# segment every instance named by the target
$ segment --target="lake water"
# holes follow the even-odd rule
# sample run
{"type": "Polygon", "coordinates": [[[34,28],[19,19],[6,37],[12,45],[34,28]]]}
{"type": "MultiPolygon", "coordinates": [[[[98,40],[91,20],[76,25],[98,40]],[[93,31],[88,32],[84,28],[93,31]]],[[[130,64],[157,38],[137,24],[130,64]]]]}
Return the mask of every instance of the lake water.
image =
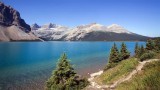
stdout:
{"type": "MultiPolygon", "coordinates": [[[[107,61],[110,49],[113,44],[113,42],[62,42],[54,41],[52,42],[0,42],[0,90],[20,90],[29,89],[30,87],[35,90],[39,90],[44,89],[44,81],[48,79],[51,74],[53,69],[54,69],[59,58],[62,53],[67,53],[68,58],[74,66],[76,70],[77,73],[83,76],[87,76],[88,73],[94,72],[99,70],[100,69],[104,68],[104,67],[107,63],[107,61]],[[27,87],[22,87],[25,86],[27,87]]],[[[125,42],[128,48],[128,49],[131,53],[133,55],[135,44],[135,42],[125,42]]],[[[119,49],[120,48],[121,42],[116,42],[116,43],[119,49]]],[[[139,42],[139,45],[145,45],[145,42],[139,42]]]]}

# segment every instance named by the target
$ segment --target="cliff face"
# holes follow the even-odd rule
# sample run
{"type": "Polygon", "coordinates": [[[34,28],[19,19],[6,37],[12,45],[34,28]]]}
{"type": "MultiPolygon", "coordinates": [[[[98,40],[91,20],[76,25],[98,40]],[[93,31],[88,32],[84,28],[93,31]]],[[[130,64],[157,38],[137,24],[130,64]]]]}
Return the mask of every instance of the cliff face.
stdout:
{"type": "Polygon", "coordinates": [[[10,6],[6,6],[6,5],[0,2],[0,41],[12,41],[12,40],[16,41],[23,40],[38,40],[38,38],[31,33],[30,34],[31,29],[29,25],[25,23],[25,21],[20,17],[20,13],[11,7],[10,6]]]}

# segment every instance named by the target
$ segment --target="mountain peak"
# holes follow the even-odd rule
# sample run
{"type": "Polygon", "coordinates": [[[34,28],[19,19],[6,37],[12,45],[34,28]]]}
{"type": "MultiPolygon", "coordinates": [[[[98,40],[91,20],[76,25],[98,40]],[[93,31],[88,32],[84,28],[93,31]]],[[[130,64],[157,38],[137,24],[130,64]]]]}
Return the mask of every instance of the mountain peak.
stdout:
{"type": "Polygon", "coordinates": [[[91,24],[77,26],[76,28],[81,29],[97,29],[98,26],[98,28],[102,26],[103,26],[103,25],[96,23],[89,23],[91,24]]]}
{"type": "Polygon", "coordinates": [[[57,27],[56,26],[56,24],[50,23],[42,25],[42,28],[48,29],[53,28],[57,27]]]}
{"type": "Polygon", "coordinates": [[[117,27],[123,27],[117,24],[112,24],[108,26],[108,28],[117,27]]]}
{"type": "Polygon", "coordinates": [[[108,29],[108,31],[118,33],[126,33],[130,34],[133,33],[129,31],[123,27],[117,24],[113,24],[107,27],[108,29]]]}
{"type": "Polygon", "coordinates": [[[134,35],[133,33],[128,31],[128,30],[117,24],[113,24],[109,26],[107,26],[95,23],[91,23],[86,25],[82,25],[72,28],[67,28],[63,26],[58,25],[57,24],[55,28],[52,28],[48,30],[44,28],[41,28],[35,31],[34,33],[39,36],[45,38],[45,37],[50,39],[48,40],[101,40],[99,41],[104,40],[126,40],[128,39],[124,37],[130,37],[130,36],[134,38],[135,41],[136,39],[135,33],[134,35]]]}
{"type": "Polygon", "coordinates": [[[31,29],[29,25],[27,24],[26,24],[25,20],[24,20],[20,17],[20,13],[16,10],[10,6],[5,5],[4,3],[0,2],[0,41],[19,41],[24,40],[22,41],[31,40],[39,40],[39,38],[37,38],[34,34],[30,33],[31,29]]]}
{"type": "Polygon", "coordinates": [[[31,30],[36,30],[41,27],[36,23],[35,23],[31,25],[31,30]]]}
{"type": "Polygon", "coordinates": [[[29,25],[25,23],[25,21],[20,17],[20,13],[13,8],[4,4],[5,3],[0,2],[0,25],[6,26],[10,26],[15,25],[21,27],[25,32],[29,32],[31,29],[29,25]]]}

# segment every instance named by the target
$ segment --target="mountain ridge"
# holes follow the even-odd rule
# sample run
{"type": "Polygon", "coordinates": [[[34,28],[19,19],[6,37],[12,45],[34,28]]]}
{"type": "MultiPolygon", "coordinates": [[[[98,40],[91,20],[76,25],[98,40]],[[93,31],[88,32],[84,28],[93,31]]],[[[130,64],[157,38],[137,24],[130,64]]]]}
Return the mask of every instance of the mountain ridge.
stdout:
{"type": "Polygon", "coordinates": [[[117,24],[114,24],[107,26],[96,23],[89,23],[91,24],[84,25],[80,25],[72,28],[59,25],[53,24],[56,26],[53,28],[39,28],[36,30],[32,30],[34,34],[43,39],[51,41],[144,41],[151,37],[149,37],[140,35],[129,31],[123,27],[117,24]]]}

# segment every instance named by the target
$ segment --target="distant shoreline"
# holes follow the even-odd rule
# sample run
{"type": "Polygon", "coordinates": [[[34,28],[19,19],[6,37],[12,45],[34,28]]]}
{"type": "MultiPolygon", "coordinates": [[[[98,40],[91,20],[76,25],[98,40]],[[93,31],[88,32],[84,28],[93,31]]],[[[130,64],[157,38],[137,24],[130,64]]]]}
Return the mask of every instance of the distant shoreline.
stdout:
{"type": "Polygon", "coordinates": [[[129,41],[79,41],[81,40],[77,41],[57,41],[59,40],[55,41],[57,40],[51,41],[53,40],[48,41],[42,40],[43,39],[39,40],[20,40],[6,41],[0,41],[0,43],[3,42],[147,42],[145,41],[131,41],[133,40],[129,41]]]}

